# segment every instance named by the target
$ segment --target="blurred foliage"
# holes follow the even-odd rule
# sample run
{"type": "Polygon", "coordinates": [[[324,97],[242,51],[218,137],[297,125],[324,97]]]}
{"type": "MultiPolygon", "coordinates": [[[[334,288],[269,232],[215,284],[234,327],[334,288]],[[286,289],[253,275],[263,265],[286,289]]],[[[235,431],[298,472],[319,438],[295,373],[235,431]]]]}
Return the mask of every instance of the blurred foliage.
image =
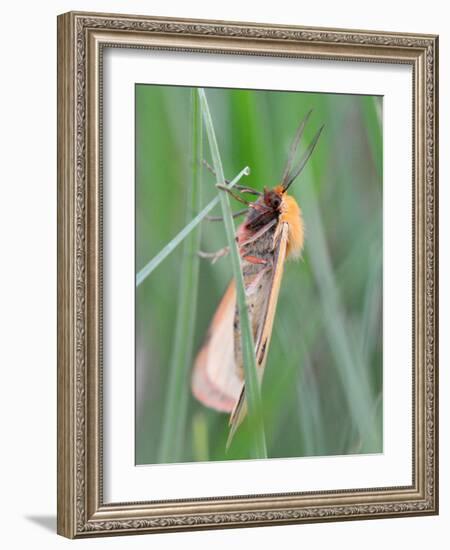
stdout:
{"type": "MultiPolygon", "coordinates": [[[[302,143],[305,147],[323,122],[326,127],[306,168],[290,189],[302,208],[306,229],[305,249],[301,261],[286,264],[262,391],[268,457],[272,458],[383,452],[382,385],[382,98],[371,96],[219,89],[206,89],[226,177],[232,178],[247,164],[252,173],[242,182],[260,189],[278,184],[292,139],[299,121],[310,108],[314,109],[302,143]]],[[[191,144],[191,88],[136,85],[136,272],[164,247],[186,224],[187,195],[192,177],[191,144]]],[[[182,247],[169,256],[136,290],[136,464],[158,463],[168,386],[169,365],[174,343],[182,247]]],[[[241,426],[228,453],[224,454],[229,416],[207,409],[195,400],[186,384],[188,400],[183,441],[179,442],[178,462],[248,458],[246,423],[241,426]]],[[[227,257],[213,265],[203,260],[200,265],[197,310],[193,345],[194,353],[201,345],[212,316],[232,275],[227,257]]],[[[202,250],[215,251],[226,244],[222,223],[202,222],[202,250]]],[[[202,204],[207,204],[216,194],[214,178],[205,170],[202,186],[202,204]]]]}

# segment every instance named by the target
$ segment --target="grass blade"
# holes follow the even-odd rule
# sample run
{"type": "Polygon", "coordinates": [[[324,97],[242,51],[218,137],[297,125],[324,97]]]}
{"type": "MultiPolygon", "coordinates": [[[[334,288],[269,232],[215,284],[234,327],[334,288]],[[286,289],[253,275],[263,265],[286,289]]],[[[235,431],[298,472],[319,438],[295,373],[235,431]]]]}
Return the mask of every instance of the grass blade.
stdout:
{"type": "Polygon", "coordinates": [[[209,460],[208,428],[207,423],[204,412],[196,414],[192,419],[193,447],[193,454],[195,461],[200,462],[205,462],[209,460]]]}
{"type": "MultiPolygon", "coordinates": [[[[179,279],[180,283],[176,324],[174,339],[174,346],[171,358],[168,388],[163,418],[163,426],[161,443],[159,451],[159,462],[166,463],[180,460],[183,447],[186,421],[186,415],[189,391],[188,374],[192,359],[194,331],[197,303],[199,264],[199,259],[197,253],[200,243],[200,227],[191,229],[185,238],[179,279]]],[[[203,143],[201,114],[197,95],[193,90],[192,97],[192,179],[186,206],[186,217],[199,210],[201,203],[201,170],[200,165],[203,154],[203,143]]]]}
{"type": "MultiPolygon", "coordinates": [[[[137,287],[160,265],[162,261],[170,255],[176,248],[198,225],[209,213],[212,209],[218,205],[221,197],[217,196],[194,217],[170,242],[139,271],[136,277],[136,285],[137,287]]],[[[242,177],[249,174],[249,168],[245,167],[228,185],[230,188],[237,184],[242,177]]]]}
{"type": "Polygon", "coordinates": [[[345,386],[348,404],[362,440],[370,439],[372,431],[370,412],[373,403],[373,399],[365,370],[361,369],[355,358],[355,353],[352,347],[348,332],[347,320],[345,316],[333,270],[320,211],[312,187],[308,194],[305,209],[305,216],[308,229],[309,238],[307,242],[307,250],[312,270],[317,283],[325,320],[324,328],[330,345],[336,357],[336,367],[345,386]]]}
{"type": "MultiPolygon", "coordinates": [[[[253,439],[252,450],[255,458],[266,458],[267,454],[265,437],[262,416],[262,409],[259,383],[257,374],[254,342],[249,318],[243,277],[239,252],[235,240],[235,229],[233,221],[229,197],[226,192],[220,192],[220,198],[225,229],[227,237],[234,277],[236,285],[236,295],[241,327],[241,338],[244,368],[247,405],[248,409],[248,419],[253,439]]],[[[225,180],[219,151],[212,120],[205,92],[201,87],[198,91],[206,131],[218,183],[224,184],[225,180]]]]}
{"type": "Polygon", "coordinates": [[[382,184],[383,172],[383,160],[382,137],[383,128],[382,115],[382,105],[381,98],[376,96],[366,96],[361,103],[362,107],[362,117],[366,130],[366,134],[372,159],[377,176],[378,181],[382,184]]]}

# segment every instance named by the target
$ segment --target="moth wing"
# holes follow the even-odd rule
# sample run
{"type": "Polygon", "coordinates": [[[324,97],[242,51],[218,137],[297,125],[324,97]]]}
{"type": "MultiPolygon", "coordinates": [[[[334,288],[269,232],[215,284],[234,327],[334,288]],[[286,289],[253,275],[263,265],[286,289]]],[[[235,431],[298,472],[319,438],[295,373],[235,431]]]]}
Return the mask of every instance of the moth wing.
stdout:
{"type": "MultiPolygon", "coordinates": [[[[269,348],[275,314],[284,268],[287,246],[289,228],[288,223],[284,222],[278,228],[275,237],[274,256],[272,274],[265,311],[262,317],[261,324],[257,332],[257,338],[255,348],[255,352],[257,367],[257,372],[260,383],[261,382],[265,366],[269,348]]],[[[247,411],[247,407],[245,397],[245,386],[242,385],[239,397],[232,411],[229,422],[230,426],[230,430],[227,442],[227,449],[237,429],[243,420],[247,411]]]]}
{"type": "Polygon", "coordinates": [[[237,370],[234,352],[234,331],[233,327],[236,305],[236,291],[234,282],[231,282],[224,295],[213,318],[204,343],[196,358],[192,375],[191,384],[193,395],[206,406],[222,412],[231,413],[238,399],[243,386],[243,381],[237,370]]]}

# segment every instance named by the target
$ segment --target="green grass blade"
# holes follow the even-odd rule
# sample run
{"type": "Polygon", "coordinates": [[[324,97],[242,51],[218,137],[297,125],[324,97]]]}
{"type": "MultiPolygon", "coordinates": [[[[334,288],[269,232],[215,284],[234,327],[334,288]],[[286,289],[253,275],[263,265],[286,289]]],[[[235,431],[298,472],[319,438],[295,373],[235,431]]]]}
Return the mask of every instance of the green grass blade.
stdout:
{"type": "MultiPolygon", "coordinates": [[[[217,196],[194,217],[170,242],[139,271],[136,277],[136,285],[137,287],[143,283],[143,282],[176,248],[198,225],[209,213],[212,209],[218,205],[221,197],[217,196]]],[[[249,174],[249,168],[245,167],[227,186],[232,187],[237,184],[242,177],[249,174]]]]}
{"type": "MultiPolygon", "coordinates": [[[[163,418],[163,426],[161,444],[159,452],[159,462],[165,463],[180,460],[183,447],[186,421],[186,415],[189,391],[188,374],[192,359],[194,332],[197,304],[199,265],[199,259],[197,253],[200,243],[200,226],[189,232],[185,239],[179,279],[180,283],[176,324],[174,338],[174,346],[171,358],[168,388],[163,418]]],[[[186,206],[186,218],[200,209],[201,201],[201,163],[203,146],[202,123],[197,94],[193,90],[192,97],[192,179],[186,206]]]]}
{"type": "Polygon", "coordinates": [[[192,420],[193,446],[193,455],[196,462],[205,462],[209,460],[208,427],[204,412],[203,411],[194,415],[192,420]]]}
{"type": "Polygon", "coordinates": [[[382,184],[383,170],[383,148],[382,133],[383,129],[382,124],[382,98],[375,96],[367,96],[362,98],[361,104],[362,106],[362,115],[366,131],[367,138],[370,148],[370,152],[376,173],[378,177],[378,181],[382,184]]]}
{"type": "Polygon", "coordinates": [[[352,412],[352,417],[357,426],[361,440],[370,439],[372,431],[370,412],[373,402],[373,396],[370,390],[367,374],[355,360],[355,355],[348,332],[347,320],[343,310],[338,287],[335,279],[319,207],[311,188],[304,210],[309,238],[307,242],[307,251],[313,273],[318,285],[321,302],[324,313],[325,325],[324,327],[331,347],[336,357],[336,366],[342,379],[345,383],[345,388],[349,408],[352,412]]]}
{"type": "MultiPolygon", "coordinates": [[[[246,300],[244,283],[239,252],[235,240],[235,229],[233,221],[229,197],[226,192],[220,192],[220,198],[225,229],[230,250],[230,255],[236,287],[237,303],[240,319],[246,394],[248,413],[248,418],[253,440],[252,451],[255,458],[266,458],[267,454],[265,436],[262,417],[262,409],[259,383],[257,374],[254,344],[246,300]]],[[[213,124],[205,92],[201,87],[198,91],[205,127],[218,183],[225,183],[223,169],[213,124]]]]}

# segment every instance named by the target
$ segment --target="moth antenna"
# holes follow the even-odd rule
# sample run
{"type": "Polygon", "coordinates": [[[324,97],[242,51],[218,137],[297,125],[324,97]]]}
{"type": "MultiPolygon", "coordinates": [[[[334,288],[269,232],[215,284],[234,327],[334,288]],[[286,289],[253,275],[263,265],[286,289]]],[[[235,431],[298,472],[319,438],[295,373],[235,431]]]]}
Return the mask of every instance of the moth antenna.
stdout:
{"type": "Polygon", "coordinates": [[[287,176],[287,180],[282,184],[285,192],[299,175],[303,169],[313,152],[319,138],[324,127],[324,125],[322,125],[317,132],[314,137],[307,149],[304,153],[296,169],[287,176]]]}
{"type": "Polygon", "coordinates": [[[204,159],[202,159],[201,163],[211,174],[216,175],[216,173],[213,167],[204,159]]]}
{"type": "Polygon", "coordinates": [[[307,122],[313,110],[314,109],[310,109],[300,123],[293,140],[290,148],[288,157],[283,174],[281,182],[284,188],[284,183],[288,180],[289,176],[298,146],[302,136],[307,122]]]}

